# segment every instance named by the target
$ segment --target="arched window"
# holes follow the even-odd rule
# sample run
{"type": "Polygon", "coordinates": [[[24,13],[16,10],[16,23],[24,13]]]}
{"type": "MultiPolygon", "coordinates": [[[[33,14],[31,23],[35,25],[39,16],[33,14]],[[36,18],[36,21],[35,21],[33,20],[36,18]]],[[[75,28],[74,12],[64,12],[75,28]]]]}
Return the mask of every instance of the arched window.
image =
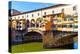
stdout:
{"type": "Polygon", "coordinates": [[[13,20],[11,23],[12,26],[11,27],[15,29],[17,24],[16,20],[13,20]]]}
{"type": "Polygon", "coordinates": [[[27,27],[31,26],[28,24],[30,23],[28,19],[27,20],[27,27]]]}
{"type": "Polygon", "coordinates": [[[35,27],[35,20],[33,19],[31,19],[31,27],[35,27]]]}
{"type": "Polygon", "coordinates": [[[19,29],[23,27],[21,27],[21,22],[19,21],[17,21],[17,27],[16,25],[17,30],[21,30],[19,29]]]}
{"type": "Polygon", "coordinates": [[[36,22],[36,26],[39,27],[39,26],[42,27],[42,24],[43,18],[37,18],[36,22]]]}

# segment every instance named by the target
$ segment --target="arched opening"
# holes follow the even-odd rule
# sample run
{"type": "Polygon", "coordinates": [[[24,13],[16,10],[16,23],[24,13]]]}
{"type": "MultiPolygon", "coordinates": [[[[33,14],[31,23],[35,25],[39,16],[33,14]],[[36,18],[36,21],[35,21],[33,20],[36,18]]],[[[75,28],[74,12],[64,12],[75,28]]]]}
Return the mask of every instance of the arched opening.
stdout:
{"type": "Polygon", "coordinates": [[[35,27],[35,20],[33,19],[31,19],[31,27],[35,27]]]}
{"type": "Polygon", "coordinates": [[[42,42],[42,34],[38,33],[40,32],[30,31],[32,32],[28,32],[28,33],[24,35],[23,40],[25,42],[42,42]]]}
{"type": "Polygon", "coordinates": [[[36,21],[36,27],[42,27],[43,18],[37,18],[36,21]]]}
{"type": "Polygon", "coordinates": [[[12,20],[11,23],[11,28],[16,29],[17,23],[17,21],[16,20],[12,20]]]}
{"type": "Polygon", "coordinates": [[[30,25],[29,23],[30,23],[28,19],[25,21],[27,21],[26,24],[27,22],[27,27],[31,26],[30,25]]]}

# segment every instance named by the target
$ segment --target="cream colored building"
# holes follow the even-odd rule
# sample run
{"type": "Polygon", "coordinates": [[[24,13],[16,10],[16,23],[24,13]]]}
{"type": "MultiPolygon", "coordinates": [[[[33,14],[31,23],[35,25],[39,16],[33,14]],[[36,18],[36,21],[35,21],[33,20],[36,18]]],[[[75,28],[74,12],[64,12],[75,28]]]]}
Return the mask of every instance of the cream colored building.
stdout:
{"type": "MultiPolygon", "coordinates": [[[[56,27],[57,28],[53,27],[54,30],[62,31],[73,31],[77,32],[78,30],[77,26],[78,28],[78,18],[76,5],[62,4],[58,4],[53,6],[52,6],[40,9],[30,11],[26,12],[20,14],[14,15],[10,18],[12,18],[12,20],[19,20],[23,19],[28,20],[31,22],[31,19],[34,19],[36,23],[37,18],[43,18],[41,19],[49,21],[53,20],[54,21],[50,23],[53,23],[56,27]],[[69,17],[71,18],[68,18],[69,17]],[[55,21],[55,19],[56,19],[56,20],[55,21]],[[54,29],[54,28],[55,28],[56,29],[54,29]]],[[[12,26],[15,28],[16,27],[15,24],[16,26],[15,21],[12,21],[12,26]],[[15,25],[13,25],[13,24],[14,24],[15,25]]],[[[43,21],[43,23],[44,23],[44,22],[43,21]]],[[[45,31],[45,28],[44,29],[45,31]]]]}

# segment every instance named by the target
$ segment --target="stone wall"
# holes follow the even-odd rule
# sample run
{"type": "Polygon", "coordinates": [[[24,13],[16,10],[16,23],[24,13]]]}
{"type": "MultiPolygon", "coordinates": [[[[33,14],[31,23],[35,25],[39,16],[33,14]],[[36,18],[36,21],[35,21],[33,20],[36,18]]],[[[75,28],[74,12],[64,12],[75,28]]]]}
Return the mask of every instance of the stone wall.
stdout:
{"type": "MultiPolygon", "coordinates": [[[[49,31],[45,31],[47,32],[44,32],[43,41],[43,48],[51,48],[60,47],[60,46],[64,47],[64,45],[74,44],[73,43],[73,37],[71,36],[67,36],[59,38],[56,38],[54,34],[54,32],[49,31]]],[[[71,47],[73,47],[72,45],[71,47]]]]}
{"type": "Polygon", "coordinates": [[[48,47],[52,47],[53,44],[55,40],[54,41],[53,33],[50,31],[46,31],[45,33],[44,31],[43,42],[43,46],[44,48],[48,47]]]}

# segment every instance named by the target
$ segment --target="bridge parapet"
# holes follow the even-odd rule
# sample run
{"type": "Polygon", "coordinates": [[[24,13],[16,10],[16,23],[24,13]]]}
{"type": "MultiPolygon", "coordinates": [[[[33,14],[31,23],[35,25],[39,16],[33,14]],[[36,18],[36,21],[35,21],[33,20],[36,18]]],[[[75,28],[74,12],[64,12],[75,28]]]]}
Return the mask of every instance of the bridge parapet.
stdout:
{"type": "Polygon", "coordinates": [[[28,30],[29,31],[35,30],[38,31],[36,30],[41,31],[45,31],[45,27],[29,27],[28,30]]]}
{"type": "Polygon", "coordinates": [[[43,35],[44,34],[43,31],[45,31],[45,28],[42,28],[38,27],[40,28],[33,27],[29,27],[28,30],[28,32],[37,32],[43,35]]]}

